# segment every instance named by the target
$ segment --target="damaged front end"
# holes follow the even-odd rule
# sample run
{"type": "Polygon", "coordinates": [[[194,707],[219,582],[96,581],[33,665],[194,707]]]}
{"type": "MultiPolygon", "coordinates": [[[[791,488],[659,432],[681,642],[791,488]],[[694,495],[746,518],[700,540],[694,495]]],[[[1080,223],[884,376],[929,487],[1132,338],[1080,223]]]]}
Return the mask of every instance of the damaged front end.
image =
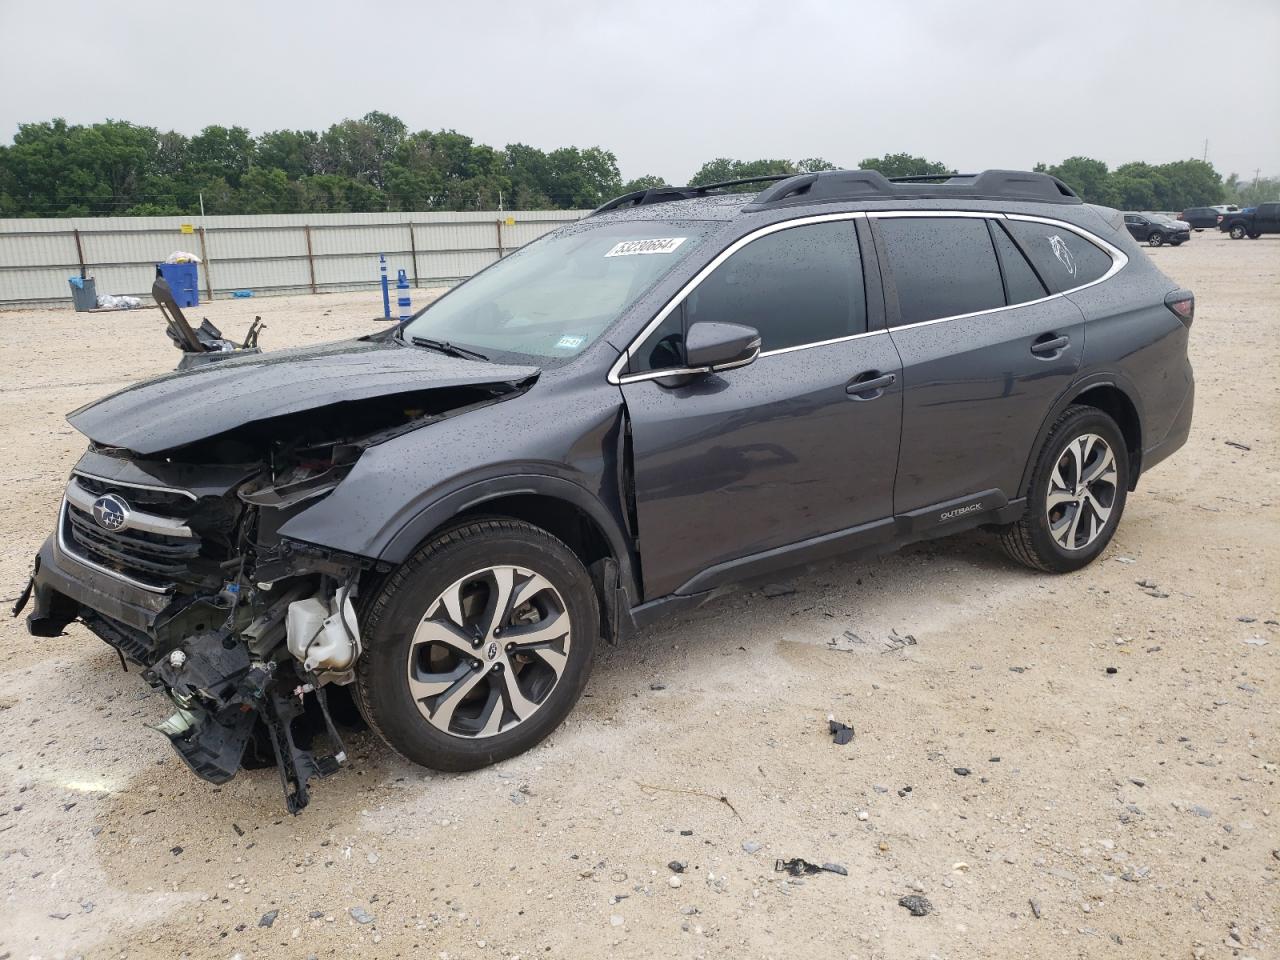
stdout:
{"type": "MultiPolygon", "coordinates": [[[[365,449],[448,416],[517,394],[528,384],[510,381],[454,384],[371,397],[244,422],[173,449],[141,451],[95,442],[77,464],[67,485],[55,530],[37,556],[32,581],[15,614],[33,597],[28,628],[36,636],[55,636],[77,618],[172,700],[173,714],[155,724],[195,774],[213,783],[224,783],[242,767],[277,766],[291,814],[307,806],[310,780],[335,772],[346,758],[325,688],[351,683],[362,648],[357,607],[388,570],[373,558],[349,555],[280,535],[288,520],[319,505],[343,481],[365,449]]],[[[142,425],[116,422],[115,433],[145,434],[142,425]]]]}

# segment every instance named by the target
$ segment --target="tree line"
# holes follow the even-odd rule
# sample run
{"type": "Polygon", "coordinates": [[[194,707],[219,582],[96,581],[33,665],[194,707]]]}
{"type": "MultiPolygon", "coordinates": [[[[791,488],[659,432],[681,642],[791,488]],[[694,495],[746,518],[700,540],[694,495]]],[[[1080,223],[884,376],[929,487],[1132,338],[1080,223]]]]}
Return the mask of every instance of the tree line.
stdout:
{"type": "MultiPolygon", "coordinates": [[[[269,213],[591,208],[619,194],[669,183],[663,176],[648,175],[624,183],[614,154],[601,147],[563,147],[548,151],[518,143],[495,149],[452,130],[410,132],[401,119],[377,111],[331,125],[327,130],[277,130],[254,136],[245,127],[212,125],[193,136],[115,120],[73,126],[60,119],[20,125],[11,145],[0,145],[0,217],[139,215],[197,215],[269,213]]],[[[1254,203],[1280,196],[1280,179],[1222,177],[1208,162],[1188,160],[1156,165],[1137,161],[1111,169],[1100,160],[1074,156],[1055,165],[1036,165],[1068,182],[1086,201],[1125,209],[1172,210],[1224,202],[1254,203]]],[[[740,160],[719,158],[704,163],[689,183],[697,185],[749,177],[837,169],[825,158],[740,160]]],[[[939,175],[956,172],[944,163],[902,153],[863,158],[856,167],[879,170],[887,176],[939,175]]]]}

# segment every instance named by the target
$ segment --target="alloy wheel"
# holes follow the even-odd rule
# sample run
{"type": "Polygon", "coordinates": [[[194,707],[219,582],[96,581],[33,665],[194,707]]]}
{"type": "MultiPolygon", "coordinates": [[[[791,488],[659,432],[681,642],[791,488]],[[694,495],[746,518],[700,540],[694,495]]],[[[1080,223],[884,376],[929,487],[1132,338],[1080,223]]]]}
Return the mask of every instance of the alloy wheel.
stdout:
{"type": "Polygon", "coordinates": [[[1082,550],[1095,542],[1105,529],[1110,519],[1116,501],[1119,478],[1114,454],[1106,440],[1097,434],[1089,433],[1075,438],[1063,450],[1050,476],[1046,499],[1046,513],[1051,537],[1062,548],[1069,551],[1082,550]]]}
{"type": "Polygon", "coordinates": [[[410,692],[425,720],[453,737],[484,738],[507,732],[529,718],[545,702],[565,671],[571,639],[569,614],[561,594],[546,578],[529,568],[495,564],[457,580],[430,603],[410,643],[407,670],[410,692]]]}
{"type": "Polygon", "coordinates": [[[1154,232],[1148,238],[1149,245],[1153,247],[1157,247],[1161,245],[1163,241],[1163,238],[1161,234],[1154,232]]]}

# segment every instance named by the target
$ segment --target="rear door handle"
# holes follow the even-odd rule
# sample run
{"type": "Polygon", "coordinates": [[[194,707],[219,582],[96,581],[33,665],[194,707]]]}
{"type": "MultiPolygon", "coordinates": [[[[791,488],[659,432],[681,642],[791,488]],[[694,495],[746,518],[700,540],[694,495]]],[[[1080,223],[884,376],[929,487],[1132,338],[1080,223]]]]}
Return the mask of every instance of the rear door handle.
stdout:
{"type": "Polygon", "coordinates": [[[1064,335],[1035,341],[1031,346],[1030,349],[1033,354],[1039,356],[1044,356],[1054,354],[1066,347],[1069,343],[1069,337],[1064,335]]]}
{"type": "Polygon", "coordinates": [[[863,400],[874,399],[882,394],[884,389],[896,382],[896,373],[880,374],[876,371],[867,371],[850,380],[846,386],[846,393],[856,399],[863,400]]]}

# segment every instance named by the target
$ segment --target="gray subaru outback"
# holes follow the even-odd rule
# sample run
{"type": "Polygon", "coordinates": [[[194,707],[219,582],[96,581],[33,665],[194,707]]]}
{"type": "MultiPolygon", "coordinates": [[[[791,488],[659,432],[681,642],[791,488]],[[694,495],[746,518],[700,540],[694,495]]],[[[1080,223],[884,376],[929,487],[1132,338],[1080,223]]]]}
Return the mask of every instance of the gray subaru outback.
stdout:
{"type": "Polygon", "coordinates": [[[220,784],[243,767],[278,766],[292,812],[306,806],[310,781],[343,763],[344,702],[405,758],[454,772],[493,763],[536,745],[566,717],[585,686],[599,642],[620,640],[667,613],[699,605],[728,586],[838,555],[869,554],[983,525],[1017,561],[1047,573],[1073,572],[1103,552],[1141,475],[1185,443],[1192,419],[1193,379],[1186,351],[1195,302],[1138,249],[1117,212],[1088,205],[1050,175],[1018,172],[890,180],[872,171],[836,171],[762,180],[755,194],[736,183],[633,192],[499,261],[391,331],[319,347],[228,357],[133,386],[71,413],[69,421],[91,441],[68,481],[53,532],[34,561],[29,631],[50,637],[78,619],[173,701],[159,728],[197,775],[220,784]]]}

